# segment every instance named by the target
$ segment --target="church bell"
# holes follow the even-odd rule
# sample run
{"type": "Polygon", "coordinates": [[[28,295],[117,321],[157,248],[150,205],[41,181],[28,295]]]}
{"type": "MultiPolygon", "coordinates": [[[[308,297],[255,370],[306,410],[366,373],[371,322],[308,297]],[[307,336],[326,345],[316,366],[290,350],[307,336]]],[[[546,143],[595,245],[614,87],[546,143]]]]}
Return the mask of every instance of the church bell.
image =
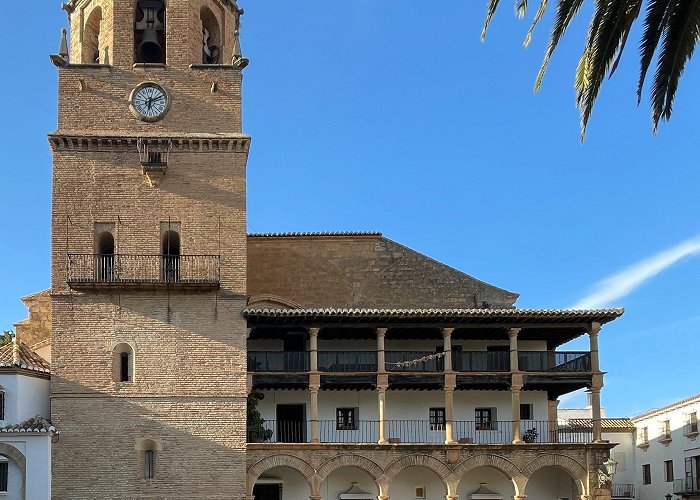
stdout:
{"type": "Polygon", "coordinates": [[[138,4],[143,13],[143,20],[136,23],[136,30],[143,30],[143,39],[136,49],[137,61],[145,63],[161,63],[164,59],[163,49],[158,40],[158,32],[163,30],[163,25],[158,18],[158,14],[163,8],[163,2],[159,0],[141,0],[138,4]]]}

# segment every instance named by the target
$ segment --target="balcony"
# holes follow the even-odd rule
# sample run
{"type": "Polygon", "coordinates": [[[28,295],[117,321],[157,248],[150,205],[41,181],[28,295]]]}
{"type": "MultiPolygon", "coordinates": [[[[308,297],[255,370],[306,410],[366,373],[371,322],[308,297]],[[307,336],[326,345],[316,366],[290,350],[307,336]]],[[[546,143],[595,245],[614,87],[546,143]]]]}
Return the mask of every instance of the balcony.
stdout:
{"type": "MultiPolygon", "coordinates": [[[[425,420],[386,420],[385,425],[385,438],[392,444],[443,444],[445,440],[445,424],[432,422],[425,420]]],[[[506,421],[479,422],[475,421],[454,421],[453,426],[453,438],[460,444],[491,445],[509,444],[513,442],[512,422],[506,421]]],[[[321,443],[332,444],[376,444],[379,439],[379,421],[357,421],[340,424],[334,420],[320,420],[319,425],[319,439],[321,443]]],[[[521,439],[527,443],[536,444],[564,443],[569,444],[583,444],[592,442],[592,433],[584,429],[573,429],[566,426],[546,421],[521,421],[521,439]]],[[[263,428],[257,432],[249,432],[248,442],[290,443],[305,443],[310,441],[311,431],[311,422],[293,421],[265,420],[263,428]]]]}
{"type": "Polygon", "coordinates": [[[216,255],[117,254],[111,255],[88,254],[68,254],[67,281],[70,287],[75,289],[98,288],[152,288],[156,287],[195,288],[209,290],[219,289],[220,283],[220,257],[216,255]]]}
{"type": "MultiPolygon", "coordinates": [[[[590,353],[584,352],[527,351],[518,353],[521,371],[555,373],[590,373],[590,353]]],[[[377,371],[377,351],[318,351],[318,371],[328,373],[365,373],[377,371]]],[[[444,358],[434,358],[435,351],[385,351],[386,371],[390,373],[440,373],[444,371],[444,358]]],[[[476,372],[510,372],[510,352],[494,351],[453,351],[452,358],[454,371],[463,373],[476,372]]],[[[248,370],[252,372],[304,372],[310,369],[308,352],[303,353],[305,361],[301,361],[301,353],[293,353],[258,351],[249,351],[248,370]]]]}
{"type": "Polygon", "coordinates": [[[619,484],[613,483],[612,485],[611,498],[616,499],[633,498],[635,497],[634,488],[634,484],[619,484]]]}
{"type": "Polygon", "coordinates": [[[673,483],[673,493],[676,495],[696,495],[700,494],[700,478],[691,478],[679,479],[675,479],[673,483]]]}

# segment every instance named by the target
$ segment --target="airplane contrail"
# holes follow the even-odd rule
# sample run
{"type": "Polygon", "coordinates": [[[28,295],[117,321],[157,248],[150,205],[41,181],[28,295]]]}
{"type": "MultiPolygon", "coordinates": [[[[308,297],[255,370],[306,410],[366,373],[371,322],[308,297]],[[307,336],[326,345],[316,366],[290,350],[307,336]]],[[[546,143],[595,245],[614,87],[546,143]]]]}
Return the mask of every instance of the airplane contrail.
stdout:
{"type": "Polygon", "coordinates": [[[644,283],[683,258],[700,254],[700,235],[683,242],[669,249],[664,250],[648,258],[642,260],[628,267],[620,272],[602,280],[595,286],[594,291],[577,302],[572,308],[577,309],[588,309],[609,306],[615,301],[628,295],[644,283]]]}

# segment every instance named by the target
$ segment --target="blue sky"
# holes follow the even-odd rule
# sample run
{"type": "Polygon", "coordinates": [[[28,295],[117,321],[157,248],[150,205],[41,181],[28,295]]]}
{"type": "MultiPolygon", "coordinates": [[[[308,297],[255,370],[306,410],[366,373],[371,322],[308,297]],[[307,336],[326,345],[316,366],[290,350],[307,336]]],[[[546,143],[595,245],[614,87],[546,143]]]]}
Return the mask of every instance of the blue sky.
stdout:
{"type": "MultiPolygon", "coordinates": [[[[447,0],[434,4],[393,0],[358,0],[343,3],[305,0],[244,2],[242,45],[251,62],[244,75],[244,129],[254,138],[249,164],[249,231],[379,230],[390,238],[491,283],[520,293],[519,307],[555,308],[572,306],[592,292],[601,280],[700,234],[699,173],[696,150],[700,127],[696,90],[700,85],[700,66],[690,63],[680,85],[673,119],[652,136],[647,100],[636,107],[637,33],[633,35],[618,74],[604,85],[583,146],[579,142],[578,115],[574,106],[573,75],[588,20],[586,9],[555,55],[539,95],[532,95],[532,84],[542,58],[552,14],[542,22],[529,49],[521,47],[528,23],[515,20],[507,3],[498,11],[485,44],[478,41],[487,2],[447,0]]],[[[51,155],[45,135],[56,127],[56,70],[47,59],[56,50],[66,18],[57,1],[35,7],[30,25],[6,18],[0,34],[0,45],[24,58],[13,57],[3,66],[0,93],[5,97],[0,128],[5,139],[0,172],[0,328],[7,328],[27,315],[19,297],[49,286],[51,155]]],[[[690,254],[612,304],[626,307],[626,316],[603,329],[601,336],[602,368],[608,372],[602,400],[610,415],[629,415],[700,392],[698,280],[700,260],[690,254]]],[[[569,398],[561,406],[575,405],[582,398],[569,398]]],[[[570,348],[586,348],[580,341],[570,348]]]]}

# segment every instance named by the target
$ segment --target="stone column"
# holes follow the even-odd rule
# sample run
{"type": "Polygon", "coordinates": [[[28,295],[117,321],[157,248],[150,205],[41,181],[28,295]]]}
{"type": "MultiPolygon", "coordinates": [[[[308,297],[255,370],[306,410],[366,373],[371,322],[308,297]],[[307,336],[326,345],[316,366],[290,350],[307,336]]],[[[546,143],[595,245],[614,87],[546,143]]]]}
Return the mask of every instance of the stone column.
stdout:
{"type": "Polygon", "coordinates": [[[319,386],[311,386],[310,389],[311,420],[311,443],[320,443],[319,429],[318,406],[318,398],[319,386]]]}
{"type": "Polygon", "coordinates": [[[512,444],[519,444],[523,443],[521,436],[520,407],[520,394],[523,384],[523,377],[519,369],[518,344],[518,340],[519,328],[511,328],[508,332],[510,343],[510,361],[511,383],[512,428],[512,444]]]}
{"type": "Polygon", "coordinates": [[[598,337],[601,327],[600,323],[594,322],[590,324],[589,332],[591,363],[592,380],[591,391],[592,419],[593,435],[593,442],[597,443],[602,441],[601,407],[600,392],[603,386],[603,375],[600,370],[598,337]]]}
{"type": "Polygon", "coordinates": [[[548,400],[548,421],[549,441],[547,442],[553,443],[558,442],[558,410],[559,400],[557,399],[555,400],[548,400]]]}
{"type": "Polygon", "coordinates": [[[452,351],[451,340],[451,336],[454,330],[453,328],[444,328],[442,331],[443,338],[444,364],[444,372],[453,372],[452,351]]]}
{"type": "Polygon", "coordinates": [[[454,392],[454,386],[450,387],[446,385],[444,389],[445,405],[445,444],[449,445],[451,444],[455,444],[453,427],[454,417],[454,400],[453,396],[454,392]]]}
{"type": "Polygon", "coordinates": [[[378,372],[382,373],[386,372],[385,353],[385,335],[388,329],[384,328],[376,328],[377,342],[377,362],[378,372]]]}
{"type": "Polygon", "coordinates": [[[378,386],[377,388],[378,394],[379,416],[379,437],[378,444],[387,444],[386,434],[385,427],[386,423],[385,410],[386,386],[382,387],[378,386]]]}
{"type": "Polygon", "coordinates": [[[314,372],[318,371],[318,338],[319,328],[309,328],[310,350],[310,371],[314,372]]]}

